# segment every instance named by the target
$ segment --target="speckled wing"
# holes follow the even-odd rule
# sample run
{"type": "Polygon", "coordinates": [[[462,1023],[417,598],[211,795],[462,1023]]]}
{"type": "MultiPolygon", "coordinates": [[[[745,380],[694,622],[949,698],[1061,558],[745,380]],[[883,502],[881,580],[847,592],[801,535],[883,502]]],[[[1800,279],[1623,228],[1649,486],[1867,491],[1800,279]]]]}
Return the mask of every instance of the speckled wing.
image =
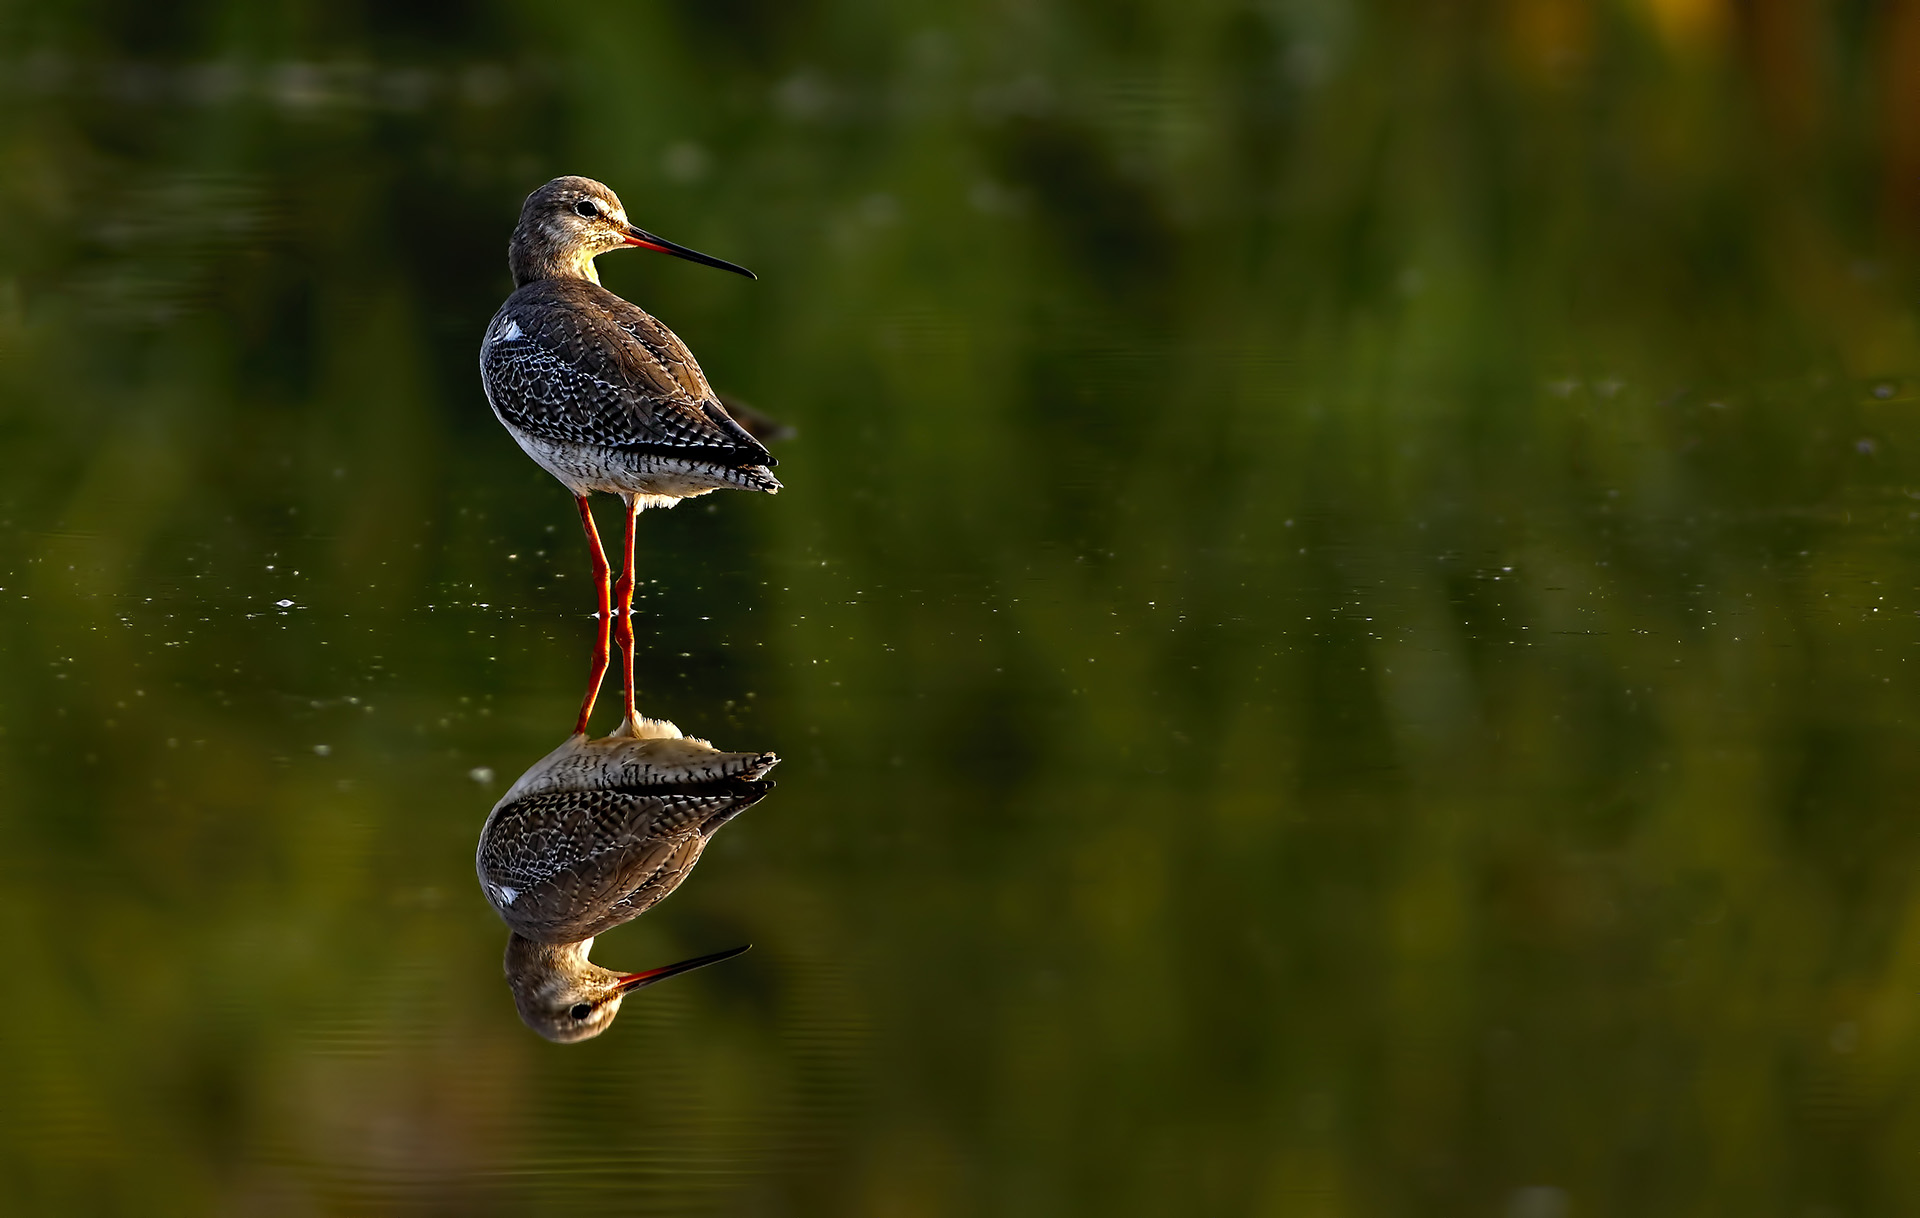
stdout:
{"type": "Polygon", "coordinates": [[[686,788],[548,792],[518,800],[496,810],[483,831],[476,862],[486,896],[514,932],[542,943],[578,942],[631,919],[673,891],[697,861],[706,841],[718,827],[766,795],[771,782],[735,780],[686,788]]]}
{"type": "Polygon", "coordinates": [[[507,424],[544,440],[657,453],[731,467],[776,465],[768,451],[724,411],[685,345],[664,326],[636,306],[585,280],[543,280],[521,287],[507,300],[488,328],[481,354],[481,371],[489,399],[507,424]]]}

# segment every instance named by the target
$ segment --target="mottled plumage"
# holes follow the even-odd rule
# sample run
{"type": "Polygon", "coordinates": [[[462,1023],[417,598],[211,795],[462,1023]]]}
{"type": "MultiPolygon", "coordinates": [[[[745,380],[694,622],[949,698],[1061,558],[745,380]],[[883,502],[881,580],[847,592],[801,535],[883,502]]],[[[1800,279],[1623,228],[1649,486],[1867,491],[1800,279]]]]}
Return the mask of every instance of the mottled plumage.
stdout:
{"type": "Polygon", "coordinates": [[[592,938],[639,915],[673,891],[694,866],[711,835],[738,813],[765,796],[770,782],[733,780],[673,790],[623,790],[549,793],[524,799],[497,812],[487,830],[478,864],[483,886],[501,917],[516,934],[549,944],[592,938]]]}
{"type": "Polygon", "coordinates": [[[726,753],[679,734],[671,724],[644,719],[637,733],[592,741],[574,736],[521,777],[495,807],[484,826],[476,852],[476,871],[488,900],[514,933],[541,942],[558,944],[590,938],[639,915],[673,891],[693,867],[713,832],[762,798],[773,785],[762,778],[779,760],[769,753],[726,753]]]}

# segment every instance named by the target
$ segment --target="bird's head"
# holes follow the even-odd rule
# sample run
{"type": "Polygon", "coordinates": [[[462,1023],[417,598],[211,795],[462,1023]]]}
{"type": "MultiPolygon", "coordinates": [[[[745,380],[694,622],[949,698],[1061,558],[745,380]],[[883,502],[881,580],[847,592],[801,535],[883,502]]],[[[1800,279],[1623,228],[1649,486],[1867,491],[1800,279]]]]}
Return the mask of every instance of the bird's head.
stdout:
{"type": "Polygon", "coordinates": [[[677,975],[736,956],[748,950],[747,945],[634,974],[620,974],[592,963],[586,958],[593,939],[562,945],[540,944],[516,934],[509,939],[504,968],[519,1014],[528,1027],[552,1042],[571,1043],[596,1037],[612,1023],[626,994],[677,975]]]}
{"type": "Polygon", "coordinates": [[[645,248],[754,278],[752,271],[666,240],[629,224],[623,205],[611,189],[596,180],[574,175],[552,179],[527,197],[510,244],[510,265],[517,285],[552,278],[582,278],[599,283],[592,260],[601,254],[628,247],[645,248]]]}

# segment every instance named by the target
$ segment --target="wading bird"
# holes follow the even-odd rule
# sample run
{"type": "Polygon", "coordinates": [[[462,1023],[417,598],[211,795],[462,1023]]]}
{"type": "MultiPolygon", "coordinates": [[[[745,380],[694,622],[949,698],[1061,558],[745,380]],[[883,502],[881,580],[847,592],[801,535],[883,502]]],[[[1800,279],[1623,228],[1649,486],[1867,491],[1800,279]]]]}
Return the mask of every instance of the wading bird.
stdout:
{"type": "Polygon", "coordinates": [[[476,871],[486,898],[512,932],[505,955],[506,975],[522,1020],[542,1037],[564,1043],[595,1037],[612,1022],[626,993],[740,953],[745,946],[638,973],[621,974],[587,960],[594,937],[643,913],[680,886],[717,830],[766,795],[773,785],[763,777],[779,760],[772,753],[728,753],[682,734],[671,723],[643,718],[626,722],[613,736],[593,741],[577,733],[527,771],[497,803],[484,825],[476,853],[476,871]]]}
{"type": "Polygon", "coordinates": [[[609,658],[609,629],[615,621],[623,655],[625,712],[629,723],[637,723],[633,673],[634,532],[638,511],[729,487],[775,494],[782,486],[769,471],[777,462],[760,442],[727,413],[683,342],[650,314],[600,286],[593,260],[600,254],[627,247],[649,249],[755,278],[744,268],[673,243],[631,225],[616,194],[598,181],[571,175],[554,179],[528,195],[510,242],[509,261],[516,287],[486,329],[479,355],[483,386],[494,412],[522,449],[573,493],[587,537],[597,590],[599,629],[591,677],[575,729],[583,734],[609,658]],[[623,569],[615,588],[587,499],[594,490],[619,495],[627,506],[623,569]]]}

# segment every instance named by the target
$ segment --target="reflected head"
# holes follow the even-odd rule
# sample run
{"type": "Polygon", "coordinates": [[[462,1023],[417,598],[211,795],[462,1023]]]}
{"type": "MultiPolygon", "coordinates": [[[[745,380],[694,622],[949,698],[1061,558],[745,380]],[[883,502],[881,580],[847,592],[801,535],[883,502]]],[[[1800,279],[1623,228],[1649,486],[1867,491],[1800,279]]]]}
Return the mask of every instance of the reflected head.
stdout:
{"type": "Polygon", "coordinates": [[[626,994],[667,979],[745,953],[750,944],[634,974],[618,974],[587,961],[592,938],[568,944],[541,944],[517,934],[510,937],[505,959],[505,972],[523,1023],[547,1039],[562,1044],[593,1038],[610,1026],[626,994]]]}
{"type": "Polygon", "coordinates": [[[567,945],[544,945],[514,934],[509,940],[504,969],[522,1022],[541,1036],[557,1043],[571,1043],[595,1037],[613,1023],[626,990],[620,975],[589,962],[585,955],[593,940],[567,945]]]}

